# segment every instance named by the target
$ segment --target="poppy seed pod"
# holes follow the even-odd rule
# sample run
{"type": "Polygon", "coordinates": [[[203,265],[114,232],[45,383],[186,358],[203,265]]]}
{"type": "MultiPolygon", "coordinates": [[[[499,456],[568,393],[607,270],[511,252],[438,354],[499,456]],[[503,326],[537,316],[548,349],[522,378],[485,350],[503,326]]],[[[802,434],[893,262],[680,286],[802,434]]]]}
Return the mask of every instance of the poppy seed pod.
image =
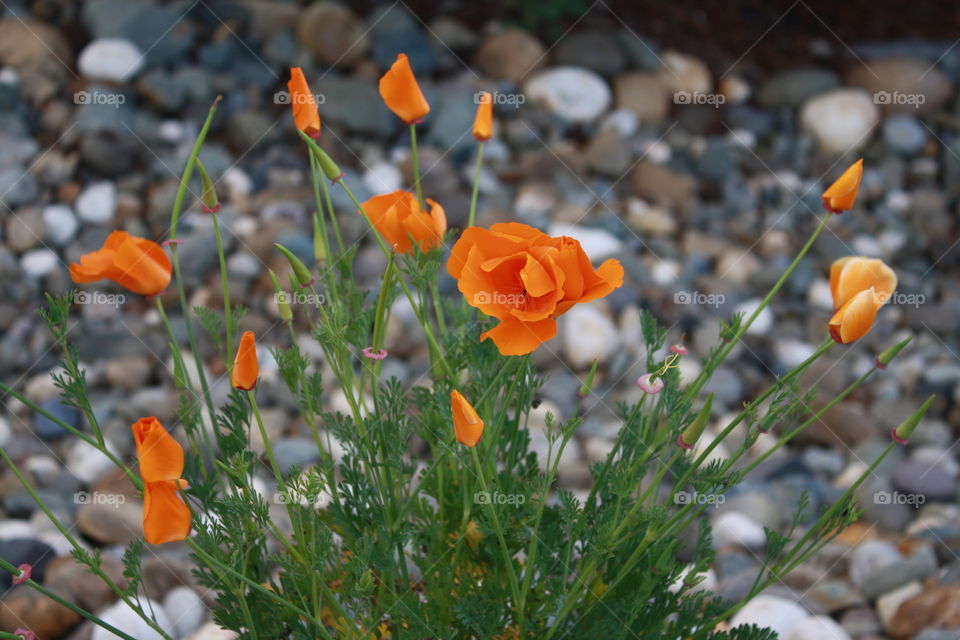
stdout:
{"type": "Polygon", "coordinates": [[[897,427],[891,431],[891,438],[897,443],[903,445],[907,444],[914,431],[936,397],[935,395],[931,395],[913,414],[897,427]]]}
{"type": "Polygon", "coordinates": [[[273,244],[287,259],[291,267],[297,283],[301,288],[309,286],[314,282],[313,275],[303,262],[287,248],[277,243],[273,244]]]}
{"type": "Polygon", "coordinates": [[[912,336],[911,336],[887,349],[880,353],[876,358],[876,366],[880,369],[886,369],[890,363],[899,353],[903,349],[912,341],[912,336]]]}
{"type": "Polygon", "coordinates": [[[196,164],[201,182],[201,209],[203,213],[218,213],[221,207],[216,192],[214,183],[203,165],[198,158],[196,164]]]}
{"type": "Polygon", "coordinates": [[[713,393],[708,396],[705,404],[694,420],[678,437],[677,441],[678,445],[685,449],[691,449],[696,443],[704,431],[711,414],[712,409],[713,393]]]}

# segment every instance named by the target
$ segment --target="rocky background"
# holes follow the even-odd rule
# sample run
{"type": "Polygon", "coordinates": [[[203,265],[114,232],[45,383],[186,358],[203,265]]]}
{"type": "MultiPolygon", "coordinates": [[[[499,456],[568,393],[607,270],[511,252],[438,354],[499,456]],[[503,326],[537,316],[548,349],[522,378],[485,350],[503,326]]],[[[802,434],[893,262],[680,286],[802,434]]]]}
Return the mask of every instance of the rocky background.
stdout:
{"type": "MultiPolygon", "coordinates": [[[[955,640],[960,636],[960,511],[957,506],[958,262],[957,212],[960,193],[960,48],[955,40],[956,7],[919,1],[886,13],[874,3],[717,6],[708,12],[697,3],[544,3],[534,11],[519,3],[336,5],[273,0],[144,2],[132,0],[4,1],[0,13],[0,378],[73,425],[82,417],[61,402],[49,376],[61,357],[37,314],[44,293],[69,290],[68,265],[118,227],[160,240],[166,235],[178,178],[203,117],[216,94],[224,98],[201,158],[218,183],[233,299],[249,309],[242,323],[268,343],[289,340],[274,308],[265,267],[286,268],[270,244],[277,241],[312,259],[308,168],[284,95],[288,66],[302,66],[321,104],[323,144],[340,163],[361,199],[410,184],[407,133],[380,102],[375,81],[400,51],[407,52],[433,109],[420,131],[424,192],[444,205],[453,228],[466,223],[476,146],[470,132],[477,90],[493,91],[497,121],[481,176],[479,224],[515,219],[579,238],[595,261],[616,255],[629,273],[625,287],[597,304],[577,306],[562,319],[560,335],[535,354],[549,379],[532,425],[534,445],[546,455],[545,414],[571,415],[580,378],[595,357],[604,365],[583,426],[560,466],[561,483],[580,491],[589,485],[588,464],[605,457],[621,424],[614,411],[617,401],[636,397],[642,351],[638,313],[649,308],[691,352],[681,363],[688,376],[718,337],[718,320],[755,306],[819,221],[821,192],[853,159],[865,157],[864,184],[855,210],[837,218],[711,384],[719,409],[717,428],[777,375],[805,359],[822,339],[832,306],[826,276],[830,260],[849,253],[881,257],[898,271],[900,292],[865,340],[832,350],[805,378],[825,401],[869,367],[876,352],[911,334],[914,342],[896,361],[710,510],[719,554],[704,586],[731,598],[747,591],[763,558],[763,526],[783,528],[803,490],[815,507],[833,502],[887,443],[887,433],[930,392],[939,398],[909,447],[897,449],[867,482],[859,498],[865,516],[812,561],[741,612],[736,619],[775,627],[786,640],[833,638],[955,640]]],[[[173,425],[176,402],[163,327],[149,302],[100,282],[77,297],[71,335],[79,349],[97,412],[115,451],[132,458],[129,423],[146,414],[173,425]]],[[[0,401],[0,443],[31,477],[46,502],[119,574],[122,545],[140,535],[141,504],[104,459],[9,396],[0,401]]],[[[6,469],[0,477],[0,555],[15,564],[30,562],[47,587],[144,639],[155,638],[69,557],[67,545],[6,469]]],[[[183,547],[148,548],[143,580],[162,622],[176,638],[231,638],[208,621],[209,594],[195,586],[183,547]]],[[[30,627],[42,638],[104,638],[68,611],[1,577],[0,628],[30,627]]],[[[178,237],[191,303],[217,308],[220,298],[211,220],[199,212],[196,184],[178,237]]],[[[306,430],[264,349],[261,399],[282,467],[310,464],[312,446],[302,446],[306,430]]],[[[427,352],[407,306],[396,303],[384,373],[415,385],[427,371],[427,352]]],[[[359,251],[357,276],[374,289],[385,264],[377,246],[364,240],[359,251]]],[[[336,188],[333,193],[348,242],[360,238],[364,225],[336,188]]],[[[223,363],[201,344],[217,398],[227,395],[223,363]]],[[[164,298],[179,331],[175,297],[164,298]]],[[[344,402],[331,388],[332,407],[344,402]]]]}

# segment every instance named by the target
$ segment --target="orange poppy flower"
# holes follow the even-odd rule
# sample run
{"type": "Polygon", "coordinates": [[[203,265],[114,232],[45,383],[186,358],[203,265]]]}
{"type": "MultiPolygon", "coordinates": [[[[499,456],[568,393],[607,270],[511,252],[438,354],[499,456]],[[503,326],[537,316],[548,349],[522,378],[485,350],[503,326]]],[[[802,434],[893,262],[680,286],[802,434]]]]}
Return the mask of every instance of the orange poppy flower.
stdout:
{"type": "Polygon", "coordinates": [[[160,245],[149,240],[133,236],[127,232],[118,230],[111,233],[106,239],[102,248],[96,251],[82,255],[79,263],[70,263],[71,278],[74,283],[82,284],[104,279],[115,282],[135,293],[150,296],[163,292],[169,284],[172,271],[171,263],[166,253],[160,245]]]}
{"type": "Polygon", "coordinates": [[[836,260],[831,266],[830,275],[830,286],[835,308],[835,313],[829,322],[830,334],[837,343],[846,344],[862,338],[869,331],[879,310],[890,298],[897,286],[897,278],[892,269],[880,260],[853,256],[836,260]]]}
{"type": "Polygon", "coordinates": [[[468,447],[474,447],[481,439],[484,428],[484,423],[472,406],[458,390],[451,390],[451,408],[453,416],[455,436],[458,441],[468,447]]]}
{"type": "Polygon", "coordinates": [[[191,522],[189,509],[180,496],[179,490],[187,485],[181,478],[184,466],[184,454],[181,445],[172,438],[156,417],[146,417],[133,424],[132,428],[141,474],[144,481],[144,501],[143,524],[145,540],[152,545],[185,539],[189,534],[191,522]]]}
{"type": "Polygon", "coordinates": [[[288,83],[288,91],[294,119],[297,128],[312,138],[320,137],[321,130],[321,122],[315,97],[311,91],[301,68],[293,66],[290,70],[290,79],[288,83]]]}
{"type": "Polygon", "coordinates": [[[390,68],[381,78],[379,82],[379,91],[387,107],[408,125],[418,123],[430,112],[430,108],[418,84],[405,54],[400,53],[390,68]]]}
{"type": "Polygon", "coordinates": [[[232,387],[249,391],[256,387],[259,374],[259,369],[254,332],[246,331],[242,335],[235,359],[231,375],[232,387]]]}
{"type": "Polygon", "coordinates": [[[445,212],[439,204],[428,198],[429,211],[423,211],[415,195],[411,192],[399,190],[391,193],[373,197],[364,202],[362,206],[372,223],[389,244],[396,247],[399,253],[411,252],[414,240],[422,251],[440,245],[447,227],[445,212]]]}
{"type": "Polygon", "coordinates": [[[837,214],[852,208],[858,194],[863,172],[863,160],[860,159],[849,167],[822,195],[824,206],[827,211],[837,214]]]}
{"type": "Polygon", "coordinates": [[[502,355],[520,355],[528,353],[556,335],[556,318],[577,303],[601,298],[622,285],[624,271],[619,261],[610,258],[595,270],[579,242],[571,237],[551,237],[528,225],[517,223],[498,223],[488,229],[469,227],[453,246],[447,270],[458,282],[458,287],[470,305],[501,321],[497,326],[481,335],[481,341],[491,337],[502,355]]]}
{"type": "Polygon", "coordinates": [[[475,139],[481,142],[485,142],[492,137],[493,116],[493,110],[492,97],[489,92],[484,91],[479,94],[480,98],[473,126],[473,135],[475,139]]]}

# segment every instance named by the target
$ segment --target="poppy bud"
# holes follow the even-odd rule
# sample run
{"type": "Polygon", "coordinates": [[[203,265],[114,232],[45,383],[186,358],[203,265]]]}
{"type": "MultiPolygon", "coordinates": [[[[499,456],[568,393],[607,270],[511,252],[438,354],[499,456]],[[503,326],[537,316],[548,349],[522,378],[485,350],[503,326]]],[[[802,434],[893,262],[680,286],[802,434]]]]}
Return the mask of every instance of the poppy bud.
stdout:
{"type": "Polygon", "coordinates": [[[691,449],[696,443],[701,436],[711,415],[712,403],[714,394],[710,393],[705,404],[694,420],[678,437],[677,444],[685,449],[691,449]]]}
{"type": "Polygon", "coordinates": [[[274,246],[287,258],[297,282],[301,288],[309,286],[314,282],[313,275],[303,262],[294,254],[290,250],[275,242],[274,246]]]}
{"type": "Polygon", "coordinates": [[[580,397],[585,397],[590,394],[599,363],[598,359],[595,359],[585,380],[582,384],[579,390],[580,397]]]}
{"type": "Polygon", "coordinates": [[[306,142],[311,152],[314,156],[323,172],[328,179],[335,183],[343,177],[343,173],[339,167],[325,151],[312,139],[301,131],[300,135],[306,142]]]}
{"type": "Polygon", "coordinates": [[[911,336],[887,349],[880,353],[876,358],[876,366],[880,369],[886,369],[889,364],[899,353],[903,349],[912,341],[912,336],[911,336]]]}
{"type": "Polygon", "coordinates": [[[289,300],[289,295],[281,287],[277,277],[272,269],[268,269],[269,274],[273,284],[275,292],[275,298],[281,320],[285,322],[291,322],[293,315],[289,300]]]}
{"type": "Polygon", "coordinates": [[[314,214],[313,219],[313,241],[315,260],[318,264],[326,260],[326,248],[320,226],[322,223],[318,215],[314,214]]]}
{"type": "Polygon", "coordinates": [[[913,432],[926,413],[936,396],[932,394],[911,416],[897,427],[891,431],[891,437],[895,443],[906,445],[913,432]]]}
{"type": "Polygon", "coordinates": [[[205,213],[216,213],[220,211],[221,206],[218,199],[214,183],[207,172],[205,168],[197,157],[196,164],[201,181],[201,210],[205,213]]]}
{"type": "Polygon", "coordinates": [[[453,416],[455,434],[458,441],[468,447],[474,447],[481,439],[484,428],[484,423],[472,406],[458,390],[451,390],[451,408],[453,416]]]}
{"type": "Polygon", "coordinates": [[[259,368],[256,349],[255,335],[250,331],[245,331],[242,336],[236,355],[231,375],[232,386],[239,389],[250,391],[256,387],[259,374],[259,368]]]}
{"type": "Polygon", "coordinates": [[[824,207],[830,213],[839,214],[852,208],[858,194],[863,172],[863,160],[860,159],[849,167],[822,195],[824,207]]]}

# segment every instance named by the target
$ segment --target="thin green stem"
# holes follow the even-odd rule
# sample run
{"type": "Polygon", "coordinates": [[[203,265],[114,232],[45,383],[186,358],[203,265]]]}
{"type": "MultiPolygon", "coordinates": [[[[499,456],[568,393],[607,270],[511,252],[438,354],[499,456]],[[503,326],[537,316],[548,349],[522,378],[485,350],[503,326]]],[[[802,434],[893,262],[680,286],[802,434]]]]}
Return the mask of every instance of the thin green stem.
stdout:
{"type": "Polygon", "coordinates": [[[230,302],[228,274],[223,247],[219,221],[217,214],[213,212],[212,216],[220,268],[224,310],[225,332],[225,355],[224,360],[228,372],[232,370],[233,364],[231,358],[233,353],[232,344],[233,333],[232,320],[232,307],[230,302]]]}
{"type": "Polygon", "coordinates": [[[422,192],[421,179],[419,165],[419,161],[417,144],[416,127],[414,122],[409,125],[410,130],[411,150],[411,154],[415,192],[418,201],[422,210],[426,210],[426,204],[422,192]]]}
{"type": "Polygon", "coordinates": [[[476,208],[478,199],[479,187],[485,143],[480,141],[478,148],[475,167],[474,178],[472,189],[470,206],[468,216],[468,228],[475,226],[476,208]]]}

